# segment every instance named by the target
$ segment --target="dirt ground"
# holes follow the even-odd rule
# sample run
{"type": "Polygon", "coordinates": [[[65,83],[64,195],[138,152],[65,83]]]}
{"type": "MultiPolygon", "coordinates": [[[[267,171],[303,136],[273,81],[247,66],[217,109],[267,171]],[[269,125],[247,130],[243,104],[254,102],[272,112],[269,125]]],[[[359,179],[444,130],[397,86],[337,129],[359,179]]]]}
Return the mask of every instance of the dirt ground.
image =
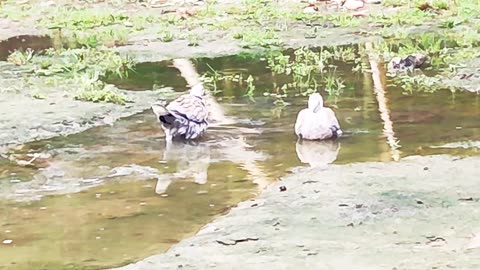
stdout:
{"type": "Polygon", "coordinates": [[[1,78],[1,71],[0,73],[0,84],[11,86],[16,83],[22,91],[21,94],[14,92],[3,92],[0,96],[1,117],[0,126],[0,153],[4,152],[10,147],[32,141],[59,136],[64,136],[80,132],[92,127],[101,125],[110,124],[117,120],[143,111],[151,106],[152,101],[156,100],[166,95],[161,94],[162,90],[156,91],[133,92],[125,91],[123,92],[133,101],[124,106],[108,103],[96,103],[79,101],[63,95],[63,91],[59,91],[38,85],[30,89],[30,91],[23,89],[23,82],[13,82],[10,80],[1,78]],[[32,98],[33,92],[40,87],[42,90],[51,90],[43,92],[48,94],[47,98],[43,99],[38,99],[32,98]]]}
{"type": "Polygon", "coordinates": [[[476,168],[479,158],[454,158],[447,156],[420,157],[414,156],[395,163],[362,163],[329,167],[325,169],[308,169],[294,174],[271,186],[258,198],[241,204],[227,215],[206,226],[195,236],[180,242],[164,254],[153,256],[137,263],[118,268],[118,270],[163,269],[381,269],[413,270],[436,269],[476,269],[480,268],[479,241],[473,237],[480,232],[480,223],[477,218],[480,190],[476,182],[480,174],[476,168]],[[281,192],[280,187],[285,187],[287,191],[281,192]]]}

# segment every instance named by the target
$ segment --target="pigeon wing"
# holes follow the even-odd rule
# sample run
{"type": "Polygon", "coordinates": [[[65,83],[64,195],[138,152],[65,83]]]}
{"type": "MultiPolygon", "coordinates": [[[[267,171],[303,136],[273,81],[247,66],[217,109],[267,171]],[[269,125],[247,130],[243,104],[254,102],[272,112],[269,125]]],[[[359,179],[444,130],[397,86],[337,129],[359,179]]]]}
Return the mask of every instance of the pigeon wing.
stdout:
{"type": "Polygon", "coordinates": [[[175,100],[170,103],[166,108],[171,114],[177,117],[182,117],[189,121],[192,121],[198,123],[206,122],[207,117],[208,115],[208,111],[206,107],[205,102],[200,98],[187,94],[182,96],[181,96],[175,100]]]}
{"type": "Polygon", "coordinates": [[[340,126],[335,114],[333,110],[329,108],[325,108],[325,113],[327,114],[327,118],[330,126],[334,126],[340,129],[340,126]]]}
{"type": "Polygon", "coordinates": [[[304,125],[306,109],[303,109],[298,113],[297,118],[295,124],[295,133],[298,137],[302,137],[302,133],[301,135],[303,125],[304,125]]]}

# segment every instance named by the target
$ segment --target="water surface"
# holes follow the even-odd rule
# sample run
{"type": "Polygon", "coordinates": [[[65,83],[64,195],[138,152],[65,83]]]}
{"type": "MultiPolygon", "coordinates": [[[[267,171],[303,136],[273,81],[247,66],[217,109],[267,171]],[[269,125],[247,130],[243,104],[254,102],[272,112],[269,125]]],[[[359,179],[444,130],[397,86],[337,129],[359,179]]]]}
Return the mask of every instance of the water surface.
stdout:
{"type": "MultiPolygon", "coordinates": [[[[346,80],[347,88],[339,98],[326,98],[326,105],[334,107],[346,136],[335,142],[298,143],[292,131],[297,112],[306,106],[306,98],[301,96],[284,99],[291,105],[283,107],[274,106],[272,98],[262,96],[264,92],[272,92],[275,84],[263,61],[226,57],[218,59],[199,59],[196,63],[200,72],[206,72],[210,66],[223,72],[252,74],[259,83],[253,99],[244,97],[245,87],[231,82],[220,83],[218,99],[228,115],[234,117],[238,121],[229,127],[212,128],[198,145],[177,144],[167,151],[162,132],[150,110],[118,121],[111,126],[97,127],[78,134],[30,143],[13,149],[9,154],[10,159],[0,159],[0,240],[12,240],[12,244],[0,244],[0,269],[98,269],[125,264],[168,249],[171,245],[196,232],[204,225],[239,202],[255,196],[267,185],[298,166],[326,166],[330,163],[344,164],[354,162],[376,161],[391,162],[395,157],[385,131],[385,124],[379,110],[379,102],[386,106],[389,118],[392,122],[393,135],[398,141],[395,151],[402,157],[411,155],[452,154],[462,156],[479,154],[479,147],[449,147],[447,143],[480,142],[480,96],[469,93],[451,93],[445,90],[433,94],[421,93],[406,95],[400,88],[386,87],[384,100],[379,101],[370,73],[352,73],[349,65],[341,66],[339,72],[346,80]],[[18,166],[14,160],[32,161],[26,166],[18,166]]],[[[151,89],[156,85],[172,86],[179,90],[186,89],[185,83],[168,62],[140,64],[137,75],[116,84],[136,91],[151,89]]]]}

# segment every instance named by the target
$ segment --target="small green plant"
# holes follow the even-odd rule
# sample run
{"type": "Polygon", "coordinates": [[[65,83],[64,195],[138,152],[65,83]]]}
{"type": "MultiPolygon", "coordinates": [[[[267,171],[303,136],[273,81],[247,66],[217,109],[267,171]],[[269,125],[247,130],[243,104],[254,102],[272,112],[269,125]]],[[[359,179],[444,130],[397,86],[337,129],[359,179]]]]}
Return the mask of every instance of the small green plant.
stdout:
{"type": "Polygon", "coordinates": [[[341,27],[357,27],[361,25],[362,20],[356,17],[354,17],[349,14],[333,14],[335,15],[330,15],[328,18],[330,22],[341,27]]]}
{"type": "Polygon", "coordinates": [[[350,46],[346,47],[338,46],[336,46],[331,49],[332,51],[332,58],[336,60],[340,60],[342,61],[349,62],[354,61],[357,57],[356,53],[354,48],[350,46]]]}
{"type": "Polygon", "coordinates": [[[204,74],[201,79],[203,82],[204,83],[209,86],[209,89],[212,89],[212,93],[215,94],[219,93],[220,92],[218,88],[217,83],[218,82],[221,80],[223,80],[223,76],[216,70],[207,63],[208,64],[206,64],[209,69],[209,71],[204,74]]]}
{"type": "Polygon", "coordinates": [[[455,18],[451,19],[449,18],[441,22],[440,23],[440,27],[443,28],[452,29],[464,23],[464,20],[459,20],[455,18]]]}
{"type": "Polygon", "coordinates": [[[385,0],[381,2],[384,6],[391,7],[397,7],[402,6],[406,4],[406,1],[400,0],[402,1],[396,0],[385,0]]]}
{"type": "Polygon", "coordinates": [[[442,82],[441,78],[437,77],[429,77],[422,74],[422,75],[411,76],[407,75],[400,76],[396,78],[396,84],[401,86],[405,92],[411,94],[415,92],[426,92],[431,93],[435,92],[440,89],[445,88],[441,83],[442,82]]]}
{"type": "MultiPolygon", "coordinates": [[[[85,100],[97,102],[102,101],[123,104],[129,100],[126,97],[111,86],[106,85],[102,80],[111,76],[122,79],[128,76],[133,69],[134,63],[128,56],[124,57],[113,51],[93,48],[82,48],[84,49],[52,50],[47,50],[41,55],[35,57],[27,56],[33,54],[31,51],[25,55],[17,53],[15,59],[20,59],[36,76],[45,76],[43,82],[48,85],[58,86],[72,88],[75,92],[75,98],[85,100]]],[[[32,96],[35,98],[43,98],[43,95],[39,93],[32,96]]]]}
{"type": "Polygon", "coordinates": [[[291,73],[291,69],[289,63],[290,56],[286,55],[284,55],[280,52],[272,52],[267,58],[268,67],[269,67],[271,71],[275,74],[280,74],[284,73],[288,75],[289,74],[291,73]]]}
{"type": "Polygon", "coordinates": [[[408,39],[411,35],[411,31],[407,28],[399,26],[390,26],[392,27],[387,27],[383,28],[376,33],[379,34],[379,35],[390,40],[403,40],[408,39]]]}
{"type": "Polygon", "coordinates": [[[191,34],[187,36],[188,46],[199,46],[199,37],[196,35],[191,34]]]}
{"type": "Polygon", "coordinates": [[[464,48],[478,47],[480,44],[480,35],[479,30],[471,28],[472,27],[464,27],[464,28],[457,32],[450,34],[451,39],[454,39],[456,43],[459,47],[464,48]]]}
{"type": "Polygon", "coordinates": [[[327,74],[324,78],[325,86],[325,90],[329,95],[330,96],[340,96],[343,92],[346,86],[343,80],[337,76],[335,75],[335,71],[327,73],[327,74]]]}
{"type": "Polygon", "coordinates": [[[294,89],[300,92],[301,95],[318,91],[320,86],[323,85],[329,94],[337,96],[342,94],[345,87],[344,81],[335,75],[336,71],[336,66],[331,62],[334,60],[348,61],[357,63],[361,62],[354,48],[348,47],[332,47],[330,48],[321,48],[319,52],[305,48],[301,48],[294,51],[292,56],[289,54],[285,55],[281,53],[272,53],[267,58],[268,67],[274,75],[285,75],[289,77],[290,81],[281,87],[286,95],[288,89],[294,89]]]}
{"type": "Polygon", "coordinates": [[[127,102],[129,101],[125,96],[125,95],[119,93],[112,87],[114,86],[106,86],[105,88],[101,89],[95,91],[83,92],[74,97],[76,98],[74,99],[93,102],[105,102],[118,104],[123,105],[127,102]]]}
{"type": "Polygon", "coordinates": [[[213,23],[209,24],[211,29],[214,30],[227,30],[235,27],[238,23],[239,22],[233,19],[228,19],[222,18],[220,19],[215,19],[215,21],[213,23]]]}
{"type": "Polygon", "coordinates": [[[450,5],[448,1],[444,0],[435,0],[437,1],[432,1],[433,7],[438,9],[441,10],[448,10],[450,5]]]}
{"type": "Polygon", "coordinates": [[[116,27],[114,28],[101,29],[97,28],[84,30],[76,30],[72,32],[66,32],[66,35],[70,37],[72,43],[76,43],[81,47],[85,47],[94,48],[103,45],[110,47],[126,45],[128,43],[128,39],[130,30],[123,27],[116,27]]]}
{"type": "Polygon", "coordinates": [[[174,40],[174,35],[171,31],[167,30],[166,30],[159,32],[159,40],[163,42],[170,42],[174,40]]]}
{"type": "Polygon", "coordinates": [[[352,72],[362,72],[368,70],[368,65],[359,58],[358,58],[356,59],[355,60],[355,65],[352,69],[352,72]]]}
{"type": "Polygon", "coordinates": [[[51,6],[47,12],[41,8],[39,11],[44,13],[39,22],[40,25],[47,28],[61,28],[71,30],[83,30],[122,24],[128,21],[129,17],[121,12],[113,12],[110,10],[97,9],[93,10],[86,8],[67,7],[59,4],[58,6],[51,8],[51,6]]]}
{"type": "Polygon", "coordinates": [[[255,91],[254,78],[250,74],[246,80],[247,86],[247,90],[245,96],[252,97],[253,97],[255,91]]]}
{"type": "Polygon", "coordinates": [[[393,25],[403,26],[414,25],[421,25],[430,20],[436,16],[434,13],[427,11],[422,11],[417,8],[404,8],[390,15],[384,14],[377,15],[373,15],[369,16],[369,21],[373,23],[381,24],[381,25],[389,27],[393,25]]]}
{"type": "Polygon", "coordinates": [[[263,47],[268,48],[282,45],[281,41],[280,41],[275,31],[267,30],[263,32],[257,31],[250,31],[239,33],[234,34],[233,37],[242,41],[241,43],[241,47],[246,48],[263,47]]]}
{"type": "Polygon", "coordinates": [[[76,85],[78,86],[77,95],[75,95],[75,99],[94,102],[108,102],[122,105],[129,101],[127,97],[121,93],[118,92],[113,85],[107,85],[99,79],[99,72],[95,72],[91,73],[88,73],[78,76],[74,79],[76,85]]]}
{"type": "Polygon", "coordinates": [[[32,49],[28,48],[26,51],[16,50],[7,57],[7,61],[18,66],[20,66],[25,65],[33,61],[34,56],[34,52],[32,49]]]}
{"type": "Polygon", "coordinates": [[[36,65],[34,72],[39,75],[48,76],[56,74],[62,74],[68,77],[72,77],[75,74],[85,73],[94,69],[100,72],[100,76],[115,76],[121,78],[127,77],[132,70],[135,63],[128,56],[124,57],[113,51],[107,50],[100,50],[92,48],[87,48],[83,49],[74,49],[46,52],[47,56],[39,60],[40,64],[36,65]]]}

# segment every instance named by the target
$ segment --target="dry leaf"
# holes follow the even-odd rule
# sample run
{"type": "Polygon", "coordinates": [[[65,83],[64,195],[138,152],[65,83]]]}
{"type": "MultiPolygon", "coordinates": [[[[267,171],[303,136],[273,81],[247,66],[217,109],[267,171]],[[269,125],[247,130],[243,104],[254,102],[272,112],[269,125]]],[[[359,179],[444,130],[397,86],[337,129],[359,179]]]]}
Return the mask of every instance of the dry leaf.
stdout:
{"type": "Polygon", "coordinates": [[[434,8],[428,3],[424,3],[418,6],[418,8],[422,11],[433,10],[434,8]]]}

